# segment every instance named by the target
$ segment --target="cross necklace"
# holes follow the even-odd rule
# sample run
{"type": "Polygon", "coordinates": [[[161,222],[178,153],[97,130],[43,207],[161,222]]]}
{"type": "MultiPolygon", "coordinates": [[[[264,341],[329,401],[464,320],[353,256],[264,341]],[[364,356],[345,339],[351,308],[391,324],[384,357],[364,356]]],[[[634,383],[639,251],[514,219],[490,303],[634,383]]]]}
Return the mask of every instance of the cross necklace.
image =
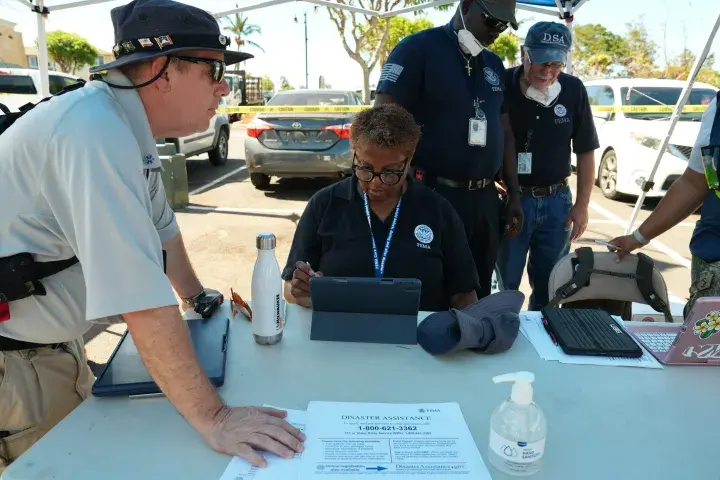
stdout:
{"type": "Polygon", "coordinates": [[[460,50],[458,50],[466,64],[467,65],[464,67],[467,71],[468,77],[472,76],[471,75],[472,69],[473,68],[470,64],[473,57],[467,58],[465,54],[460,50]]]}

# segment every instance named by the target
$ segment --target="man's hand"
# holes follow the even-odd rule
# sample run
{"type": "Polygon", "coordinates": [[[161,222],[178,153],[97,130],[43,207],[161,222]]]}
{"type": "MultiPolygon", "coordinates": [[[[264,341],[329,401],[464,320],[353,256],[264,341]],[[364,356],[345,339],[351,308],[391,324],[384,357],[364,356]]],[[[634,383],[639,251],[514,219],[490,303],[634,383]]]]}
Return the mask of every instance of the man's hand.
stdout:
{"type": "Polygon", "coordinates": [[[579,237],[583,235],[587,227],[588,221],[588,207],[585,207],[575,204],[571,209],[569,213],[566,225],[566,230],[570,230],[572,227],[571,242],[576,241],[579,237]]]}
{"type": "Polygon", "coordinates": [[[626,255],[637,249],[642,248],[643,245],[632,235],[626,235],[615,238],[608,243],[610,243],[617,246],[616,250],[609,247],[607,248],[611,251],[616,251],[618,261],[622,260],[626,255]]]}
{"type": "Polygon", "coordinates": [[[507,223],[505,227],[504,235],[508,237],[513,237],[517,235],[521,232],[523,225],[523,212],[521,200],[519,196],[510,196],[506,208],[506,213],[507,223]]]}
{"type": "Polygon", "coordinates": [[[211,448],[221,453],[241,457],[258,467],[267,467],[267,461],[256,450],[271,452],[281,457],[290,458],[297,452],[302,452],[304,448],[303,444],[305,437],[302,432],[285,421],[286,412],[272,408],[244,407],[231,408],[223,407],[216,416],[216,422],[208,432],[202,432],[205,439],[211,448]]]}
{"type": "Polygon", "coordinates": [[[297,304],[310,309],[312,305],[310,297],[310,278],[314,276],[322,277],[323,273],[313,271],[311,267],[307,263],[298,261],[296,265],[291,282],[290,294],[296,299],[297,304]]]}

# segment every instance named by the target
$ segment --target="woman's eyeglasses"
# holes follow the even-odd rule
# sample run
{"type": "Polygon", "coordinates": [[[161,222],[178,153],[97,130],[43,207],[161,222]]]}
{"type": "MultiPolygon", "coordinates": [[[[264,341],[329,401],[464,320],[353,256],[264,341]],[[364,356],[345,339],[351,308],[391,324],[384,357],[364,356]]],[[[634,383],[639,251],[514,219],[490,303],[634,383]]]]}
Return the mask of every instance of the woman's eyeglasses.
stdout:
{"type": "MultiPolygon", "coordinates": [[[[380,172],[376,172],[370,167],[357,165],[354,160],[352,168],[354,173],[358,180],[368,183],[372,181],[375,177],[379,177],[382,183],[389,185],[395,185],[400,181],[405,172],[405,167],[399,170],[391,169],[384,169],[380,172]]],[[[406,160],[404,165],[407,165],[408,160],[406,160]]]]}
{"type": "Polygon", "coordinates": [[[199,57],[179,56],[172,56],[175,58],[185,61],[198,64],[206,64],[210,66],[210,73],[211,77],[217,84],[224,80],[226,70],[226,66],[224,61],[206,58],[199,57]]]}
{"type": "Polygon", "coordinates": [[[492,16],[487,10],[480,0],[476,0],[476,3],[481,7],[483,16],[486,26],[490,30],[497,31],[501,32],[505,30],[509,27],[509,22],[498,19],[492,16]]]}

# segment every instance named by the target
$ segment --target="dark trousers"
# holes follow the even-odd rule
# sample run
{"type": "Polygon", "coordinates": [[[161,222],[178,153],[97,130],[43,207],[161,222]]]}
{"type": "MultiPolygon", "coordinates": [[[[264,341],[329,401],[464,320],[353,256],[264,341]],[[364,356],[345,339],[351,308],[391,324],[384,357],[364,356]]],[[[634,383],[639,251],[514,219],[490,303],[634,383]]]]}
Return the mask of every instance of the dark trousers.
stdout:
{"type": "Polygon", "coordinates": [[[478,298],[482,298],[490,295],[493,274],[497,258],[500,242],[502,238],[504,218],[504,205],[494,184],[478,190],[470,190],[445,186],[441,184],[436,184],[434,189],[452,204],[464,225],[466,234],[474,260],[479,279],[478,298]]]}

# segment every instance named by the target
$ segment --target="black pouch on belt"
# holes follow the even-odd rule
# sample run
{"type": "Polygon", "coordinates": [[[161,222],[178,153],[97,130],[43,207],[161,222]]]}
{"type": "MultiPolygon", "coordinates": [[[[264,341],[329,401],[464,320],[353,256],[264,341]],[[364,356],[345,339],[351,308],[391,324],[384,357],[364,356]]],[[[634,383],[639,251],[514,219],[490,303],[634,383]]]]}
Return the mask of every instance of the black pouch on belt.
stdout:
{"type": "Polygon", "coordinates": [[[78,262],[76,257],[60,261],[38,263],[34,259],[30,253],[20,253],[8,257],[0,258],[0,303],[5,303],[23,299],[33,295],[46,295],[46,291],[40,280],[65,269],[78,262]]]}

